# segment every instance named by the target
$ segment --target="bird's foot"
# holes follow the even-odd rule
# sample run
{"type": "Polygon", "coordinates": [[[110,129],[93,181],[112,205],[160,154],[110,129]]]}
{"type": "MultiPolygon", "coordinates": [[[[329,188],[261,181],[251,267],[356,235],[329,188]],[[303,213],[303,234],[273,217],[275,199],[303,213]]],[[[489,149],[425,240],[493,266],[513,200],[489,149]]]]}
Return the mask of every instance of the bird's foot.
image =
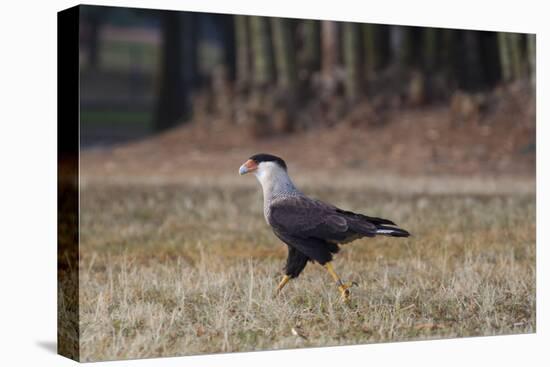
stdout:
{"type": "Polygon", "coordinates": [[[341,283],[338,287],[339,290],[341,294],[341,298],[344,302],[345,303],[349,303],[351,300],[351,295],[350,288],[357,285],[357,283],[353,282],[348,282],[346,283],[341,283]]]}

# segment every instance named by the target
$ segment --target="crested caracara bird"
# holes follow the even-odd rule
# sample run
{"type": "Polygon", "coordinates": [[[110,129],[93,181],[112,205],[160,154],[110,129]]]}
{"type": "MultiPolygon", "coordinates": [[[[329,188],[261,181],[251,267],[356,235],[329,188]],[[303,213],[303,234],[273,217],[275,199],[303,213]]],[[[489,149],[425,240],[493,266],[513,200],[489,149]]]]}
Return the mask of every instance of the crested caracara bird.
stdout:
{"type": "Polygon", "coordinates": [[[275,291],[280,292],[290,279],[298,277],[309,261],[317,262],[326,268],[336,283],[344,301],[348,302],[350,298],[350,284],[342,282],[331,265],[333,255],[339,251],[339,244],[344,244],[363,237],[372,237],[379,235],[398,237],[409,237],[409,232],[399,228],[390,220],[367,216],[340,209],[330,204],[306,196],[295,187],[288,174],[286,164],[281,158],[268,154],[256,154],[248,159],[239,169],[239,175],[253,173],[261,184],[263,190],[264,206],[264,215],[267,222],[272,228],[276,236],[288,246],[288,256],[284,270],[285,274],[275,291]]]}

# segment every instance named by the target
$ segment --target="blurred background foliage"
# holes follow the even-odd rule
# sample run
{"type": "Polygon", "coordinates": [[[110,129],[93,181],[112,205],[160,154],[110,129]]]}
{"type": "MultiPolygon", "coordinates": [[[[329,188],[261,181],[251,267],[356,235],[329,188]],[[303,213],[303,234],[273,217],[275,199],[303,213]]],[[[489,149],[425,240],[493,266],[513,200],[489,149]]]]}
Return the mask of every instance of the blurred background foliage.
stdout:
{"type": "Polygon", "coordinates": [[[390,109],[415,108],[445,104],[458,106],[460,110],[483,109],[488,103],[488,96],[497,86],[520,83],[522,93],[535,93],[535,35],[528,34],[311,20],[95,6],[80,6],[81,114],[82,146],[107,145],[145,136],[196,120],[215,120],[244,128],[253,136],[259,138],[275,133],[288,134],[321,126],[333,126],[343,119],[384,123],[382,111],[390,109]]]}

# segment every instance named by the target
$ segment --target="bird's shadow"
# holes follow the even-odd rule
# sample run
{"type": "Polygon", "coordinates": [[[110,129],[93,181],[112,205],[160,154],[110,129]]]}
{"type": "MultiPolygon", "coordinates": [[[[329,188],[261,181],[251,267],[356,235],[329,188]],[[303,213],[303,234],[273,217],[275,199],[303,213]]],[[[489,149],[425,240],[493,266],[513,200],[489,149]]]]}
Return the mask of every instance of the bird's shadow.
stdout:
{"type": "Polygon", "coordinates": [[[57,354],[57,342],[55,341],[50,341],[37,341],[36,344],[37,345],[47,351],[54,354],[57,354]]]}

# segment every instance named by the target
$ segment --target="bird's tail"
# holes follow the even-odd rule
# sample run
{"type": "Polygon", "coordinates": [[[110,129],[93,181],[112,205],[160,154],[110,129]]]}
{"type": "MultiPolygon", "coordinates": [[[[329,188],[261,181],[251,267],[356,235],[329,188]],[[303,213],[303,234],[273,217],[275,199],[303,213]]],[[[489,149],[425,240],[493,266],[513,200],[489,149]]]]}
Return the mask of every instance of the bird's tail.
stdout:
{"type": "Polygon", "coordinates": [[[381,235],[396,237],[409,237],[410,233],[409,232],[405,230],[400,228],[381,225],[377,226],[376,234],[381,235]]]}

